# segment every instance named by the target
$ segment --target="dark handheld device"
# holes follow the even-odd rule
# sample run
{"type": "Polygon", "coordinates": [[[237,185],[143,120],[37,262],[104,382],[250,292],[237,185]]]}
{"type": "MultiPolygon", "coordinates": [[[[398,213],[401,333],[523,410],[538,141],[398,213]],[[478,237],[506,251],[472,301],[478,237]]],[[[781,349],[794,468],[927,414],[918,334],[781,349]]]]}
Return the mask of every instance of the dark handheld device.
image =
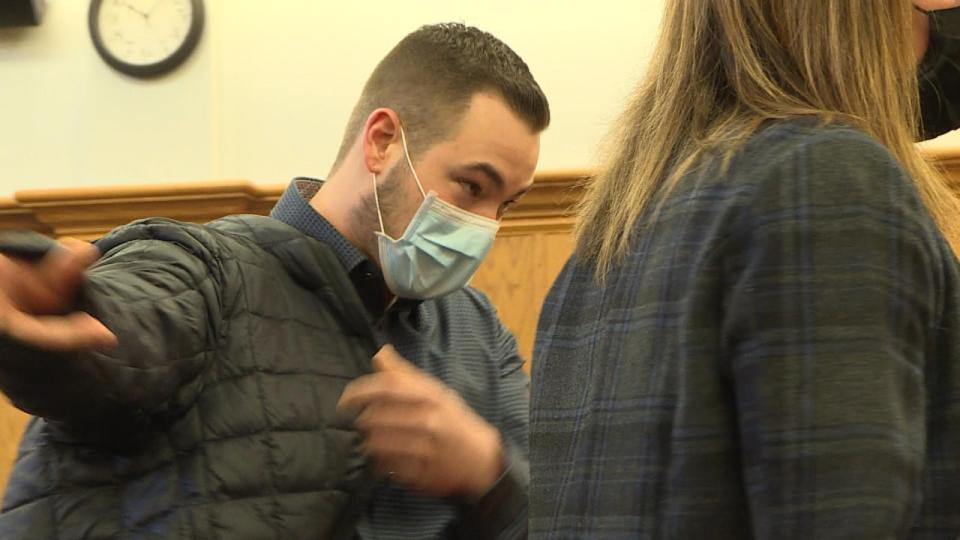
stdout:
{"type": "Polygon", "coordinates": [[[31,231],[18,231],[14,232],[0,232],[0,254],[23,259],[34,261],[41,259],[45,256],[57,246],[57,242],[49,237],[42,234],[31,231]]]}

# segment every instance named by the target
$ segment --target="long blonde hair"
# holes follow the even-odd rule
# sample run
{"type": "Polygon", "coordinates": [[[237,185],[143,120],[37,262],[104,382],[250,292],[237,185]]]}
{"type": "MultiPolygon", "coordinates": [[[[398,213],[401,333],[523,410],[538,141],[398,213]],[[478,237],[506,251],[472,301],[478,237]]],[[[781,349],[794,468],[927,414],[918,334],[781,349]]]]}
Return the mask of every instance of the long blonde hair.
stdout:
{"type": "Polygon", "coordinates": [[[960,250],[960,206],[940,174],[921,156],[915,145],[919,113],[916,67],[911,44],[913,16],[910,0],[668,0],[662,30],[649,69],[612,133],[605,163],[583,197],[576,229],[578,254],[593,262],[600,281],[626,254],[638,220],[647,208],[663,198],[706,152],[719,152],[728,159],[765,121],[805,116],[819,117],[826,122],[840,120],[864,131],[884,144],[915,180],[926,205],[956,253],[960,250]]]}

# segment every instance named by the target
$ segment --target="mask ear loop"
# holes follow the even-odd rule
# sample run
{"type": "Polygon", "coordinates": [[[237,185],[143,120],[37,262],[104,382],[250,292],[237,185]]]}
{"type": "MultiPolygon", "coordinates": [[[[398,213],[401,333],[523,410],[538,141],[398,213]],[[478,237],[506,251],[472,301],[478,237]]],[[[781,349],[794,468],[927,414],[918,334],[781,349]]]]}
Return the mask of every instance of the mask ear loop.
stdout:
{"type": "Polygon", "coordinates": [[[415,170],[409,153],[404,131],[402,125],[400,127],[400,131],[402,143],[406,160],[414,177],[420,191],[423,197],[426,198],[426,195],[420,180],[415,170]]]}
{"type": "Polygon", "coordinates": [[[382,234],[386,235],[383,221],[379,203],[378,193],[377,176],[375,173],[371,173],[373,180],[373,188],[375,199],[375,204],[377,209],[378,217],[381,229],[382,234]]]}

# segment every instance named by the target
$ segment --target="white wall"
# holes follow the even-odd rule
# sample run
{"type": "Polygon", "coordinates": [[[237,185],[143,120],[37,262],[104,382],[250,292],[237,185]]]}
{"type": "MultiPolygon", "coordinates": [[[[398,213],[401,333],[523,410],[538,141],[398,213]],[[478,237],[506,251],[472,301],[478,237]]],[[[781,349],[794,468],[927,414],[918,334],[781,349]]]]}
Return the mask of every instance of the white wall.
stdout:
{"type": "Polygon", "coordinates": [[[91,44],[86,25],[87,0],[48,0],[47,15],[41,27],[0,31],[0,196],[26,188],[201,180],[219,178],[283,181],[297,174],[324,176],[334,159],[347,116],[370,70],[397,40],[420,25],[439,21],[460,21],[479,26],[501,37],[523,56],[551,100],[554,122],[544,137],[540,170],[592,166],[596,146],[642,70],[657,30],[663,0],[595,0],[591,2],[528,0],[432,0],[333,2],[310,0],[206,0],[208,16],[204,39],[188,63],[168,77],[144,83],[115,73],[100,60],[91,44]]]}
{"type": "Polygon", "coordinates": [[[182,68],[167,78],[147,83],[124,77],[106,67],[94,50],[86,28],[88,2],[83,0],[50,0],[42,27],[0,30],[0,196],[24,188],[77,185],[148,182],[215,177],[212,130],[211,58],[206,43],[182,68]]]}

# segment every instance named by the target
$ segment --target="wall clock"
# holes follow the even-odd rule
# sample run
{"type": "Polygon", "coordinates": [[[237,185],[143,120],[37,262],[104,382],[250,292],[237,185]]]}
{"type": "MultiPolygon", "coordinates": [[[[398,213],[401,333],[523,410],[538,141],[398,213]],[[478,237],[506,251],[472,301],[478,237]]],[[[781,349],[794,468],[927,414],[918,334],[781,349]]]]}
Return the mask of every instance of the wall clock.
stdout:
{"type": "Polygon", "coordinates": [[[120,72],[137,77],[152,77],[169,72],[184,62],[196,47],[202,34],[204,19],[204,6],[202,0],[92,0],[89,11],[88,23],[92,39],[96,49],[105,62],[120,72]]]}

